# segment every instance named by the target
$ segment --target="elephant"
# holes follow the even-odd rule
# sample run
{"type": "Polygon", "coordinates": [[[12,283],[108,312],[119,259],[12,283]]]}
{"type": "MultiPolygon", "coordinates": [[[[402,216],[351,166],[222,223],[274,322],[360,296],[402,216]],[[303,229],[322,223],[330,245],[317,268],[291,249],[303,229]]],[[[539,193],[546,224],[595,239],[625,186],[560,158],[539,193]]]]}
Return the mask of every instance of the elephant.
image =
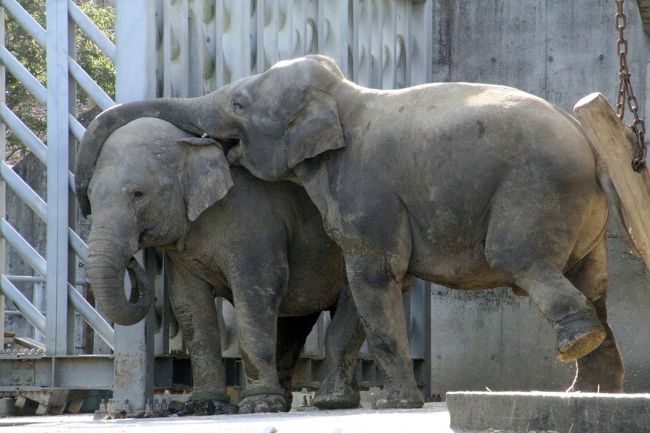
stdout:
{"type": "MultiPolygon", "coordinates": [[[[89,239],[89,258],[86,268],[96,300],[110,319],[121,325],[135,324],[146,315],[154,297],[142,270],[132,257],[140,249],[153,248],[168,255],[170,262],[170,301],[187,344],[192,364],[193,380],[192,406],[198,411],[233,412],[225,391],[225,372],[222,360],[215,297],[224,297],[234,304],[246,382],[238,412],[272,412],[290,410],[293,371],[305,340],[322,311],[330,309],[339,301],[328,332],[326,367],[335,372],[330,383],[322,387],[318,398],[326,405],[331,401],[338,407],[358,407],[359,394],[355,376],[356,357],[365,335],[347,287],[341,250],[325,234],[320,215],[301,187],[290,182],[270,183],[257,180],[243,169],[229,166],[219,145],[212,139],[195,137],[160,119],[139,118],[113,131],[92,163],[91,171],[78,170],[90,162],[81,157],[78,162],[76,181],[89,184],[87,200],[82,212],[93,216],[89,239]],[[134,287],[130,300],[124,295],[123,278],[125,267],[129,271],[134,287]]],[[[80,156],[86,152],[82,140],[80,156]]]]}
{"type": "Polygon", "coordinates": [[[609,322],[606,307],[607,279],[606,229],[610,205],[617,200],[605,164],[573,117],[541,98],[507,86],[466,83],[433,83],[397,90],[368,89],[347,80],[333,60],[319,54],[279,62],[264,72],[241,79],[201,97],[138,101],[113,108],[95,120],[92,148],[97,148],[114,127],[144,115],[162,118],[195,135],[213,138],[222,144],[231,165],[243,167],[256,177],[269,182],[289,180],[302,186],[322,216],[326,231],[342,250],[352,296],[368,336],[369,349],[386,378],[382,396],[373,404],[378,408],[419,408],[423,403],[411,367],[400,296],[413,276],[463,291],[507,286],[527,295],[556,332],[556,359],[576,363],[577,371],[569,390],[584,391],[621,392],[624,368],[609,322]]]}

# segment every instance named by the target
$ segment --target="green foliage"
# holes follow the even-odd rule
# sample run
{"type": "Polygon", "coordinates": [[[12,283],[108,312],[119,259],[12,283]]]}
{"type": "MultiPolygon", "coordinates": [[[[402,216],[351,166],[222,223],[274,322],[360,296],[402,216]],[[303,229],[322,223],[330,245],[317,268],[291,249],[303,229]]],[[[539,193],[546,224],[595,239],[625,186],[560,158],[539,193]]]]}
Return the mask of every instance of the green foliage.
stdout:
{"type": "MultiPolygon", "coordinates": [[[[7,48],[36,79],[46,86],[47,80],[46,51],[6,12],[5,17],[6,34],[5,43],[7,48]]],[[[46,118],[46,109],[7,71],[6,90],[6,103],[41,140],[46,141],[47,137],[46,118]]],[[[81,31],[77,30],[75,40],[77,62],[110,96],[114,98],[115,76],[115,66],[81,31]]],[[[82,11],[114,42],[115,11],[112,6],[102,4],[98,5],[91,0],[76,0],[82,11]]],[[[42,26],[46,29],[45,0],[19,0],[20,5],[42,26]]],[[[8,130],[8,154],[20,157],[25,151],[24,145],[8,130]]],[[[93,104],[81,89],[77,89],[76,112],[82,113],[92,108],[93,104]]]]}

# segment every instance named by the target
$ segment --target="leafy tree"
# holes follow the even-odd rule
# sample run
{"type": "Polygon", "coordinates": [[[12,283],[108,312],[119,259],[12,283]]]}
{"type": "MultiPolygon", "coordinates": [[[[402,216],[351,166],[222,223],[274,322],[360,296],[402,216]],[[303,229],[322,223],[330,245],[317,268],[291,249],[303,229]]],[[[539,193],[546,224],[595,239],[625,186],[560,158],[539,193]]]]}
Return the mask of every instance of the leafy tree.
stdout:
{"type": "MultiPolygon", "coordinates": [[[[5,13],[6,47],[37,80],[47,87],[46,50],[39,46],[31,35],[24,30],[9,13],[5,13]]],[[[47,141],[46,108],[39,103],[17,79],[7,72],[6,87],[6,103],[41,140],[47,141]]],[[[78,29],[75,36],[76,60],[80,65],[110,96],[114,98],[115,68],[112,62],[78,29]]],[[[76,2],[85,14],[114,42],[115,14],[114,9],[109,3],[78,0],[76,2]]],[[[41,26],[46,27],[45,0],[19,0],[20,4],[41,26]]],[[[14,160],[19,159],[26,151],[25,146],[8,130],[7,152],[14,160]]],[[[93,108],[94,104],[82,90],[78,89],[75,103],[77,113],[83,113],[93,108]]]]}

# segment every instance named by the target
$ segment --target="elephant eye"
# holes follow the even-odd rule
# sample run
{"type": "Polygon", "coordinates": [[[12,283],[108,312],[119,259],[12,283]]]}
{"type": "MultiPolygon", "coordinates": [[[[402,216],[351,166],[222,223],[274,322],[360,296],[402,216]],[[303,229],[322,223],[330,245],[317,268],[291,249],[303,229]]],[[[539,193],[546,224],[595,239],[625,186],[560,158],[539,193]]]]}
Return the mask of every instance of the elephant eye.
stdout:
{"type": "Polygon", "coordinates": [[[233,100],[232,103],[233,109],[237,111],[239,110],[243,110],[244,109],[244,105],[238,100],[233,100]]]}
{"type": "Polygon", "coordinates": [[[134,199],[135,198],[137,199],[140,198],[145,194],[141,191],[137,190],[133,192],[134,199]]]}

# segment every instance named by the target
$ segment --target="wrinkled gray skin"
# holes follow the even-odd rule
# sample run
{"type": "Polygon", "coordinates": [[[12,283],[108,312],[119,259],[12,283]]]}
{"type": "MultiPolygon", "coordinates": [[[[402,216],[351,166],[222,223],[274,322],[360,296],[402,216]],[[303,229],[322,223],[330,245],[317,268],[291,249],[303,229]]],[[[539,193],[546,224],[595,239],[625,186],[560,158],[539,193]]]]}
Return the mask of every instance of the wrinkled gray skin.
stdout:
{"type": "MultiPolygon", "coordinates": [[[[236,306],[240,345],[247,381],[240,407],[241,413],[289,410],[293,369],[305,340],[321,311],[331,308],[337,301],[345,280],[341,251],[325,234],[320,216],[302,188],[289,182],[271,183],[259,181],[239,167],[230,169],[219,145],[211,139],[195,137],[160,119],[145,118],[136,120],[114,131],[102,148],[93,171],[88,191],[93,217],[89,240],[90,254],[87,270],[97,301],[111,319],[120,324],[130,324],[142,319],[152,301],[142,299],[151,294],[135,260],[129,262],[134,281],[144,292],[135,304],[124,299],[121,279],[128,260],[140,249],[154,247],[167,253],[171,260],[171,302],[191,355],[194,385],[192,397],[197,408],[207,401],[214,401],[218,411],[229,411],[214,298],[224,296],[236,306]]],[[[348,292],[343,293],[332,322],[327,355],[332,370],[337,372],[322,391],[321,399],[326,402],[334,401],[341,407],[356,407],[360,401],[353,373],[356,356],[365,335],[348,292]]]]}
{"type": "Polygon", "coordinates": [[[571,390],[617,392],[622,390],[623,365],[607,319],[605,300],[607,284],[606,229],[609,193],[613,193],[605,168],[575,119],[540,98],[508,87],[465,83],[439,83],[392,91],[366,89],[344,79],[333,61],[321,55],[276,63],[269,71],[237,81],[199,99],[143,101],[118,107],[101,115],[94,127],[98,144],[113,126],[142,115],[161,117],[192,133],[213,137],[226,145],[230,162],[244,167],[258,178],[270,181],[289,179],[302,185],[324,219],[326,230],[343,250],[350,289],[368,334],[371,351],[386,377],[384,396],[375,403],[377,407],[421,407],[422,399],[412,374],[400,295],[412,276],[463,290],[508,286],[528,295],[552,325],[557,335],[557,359],[577,362],[577,373],[571,390]]]}

